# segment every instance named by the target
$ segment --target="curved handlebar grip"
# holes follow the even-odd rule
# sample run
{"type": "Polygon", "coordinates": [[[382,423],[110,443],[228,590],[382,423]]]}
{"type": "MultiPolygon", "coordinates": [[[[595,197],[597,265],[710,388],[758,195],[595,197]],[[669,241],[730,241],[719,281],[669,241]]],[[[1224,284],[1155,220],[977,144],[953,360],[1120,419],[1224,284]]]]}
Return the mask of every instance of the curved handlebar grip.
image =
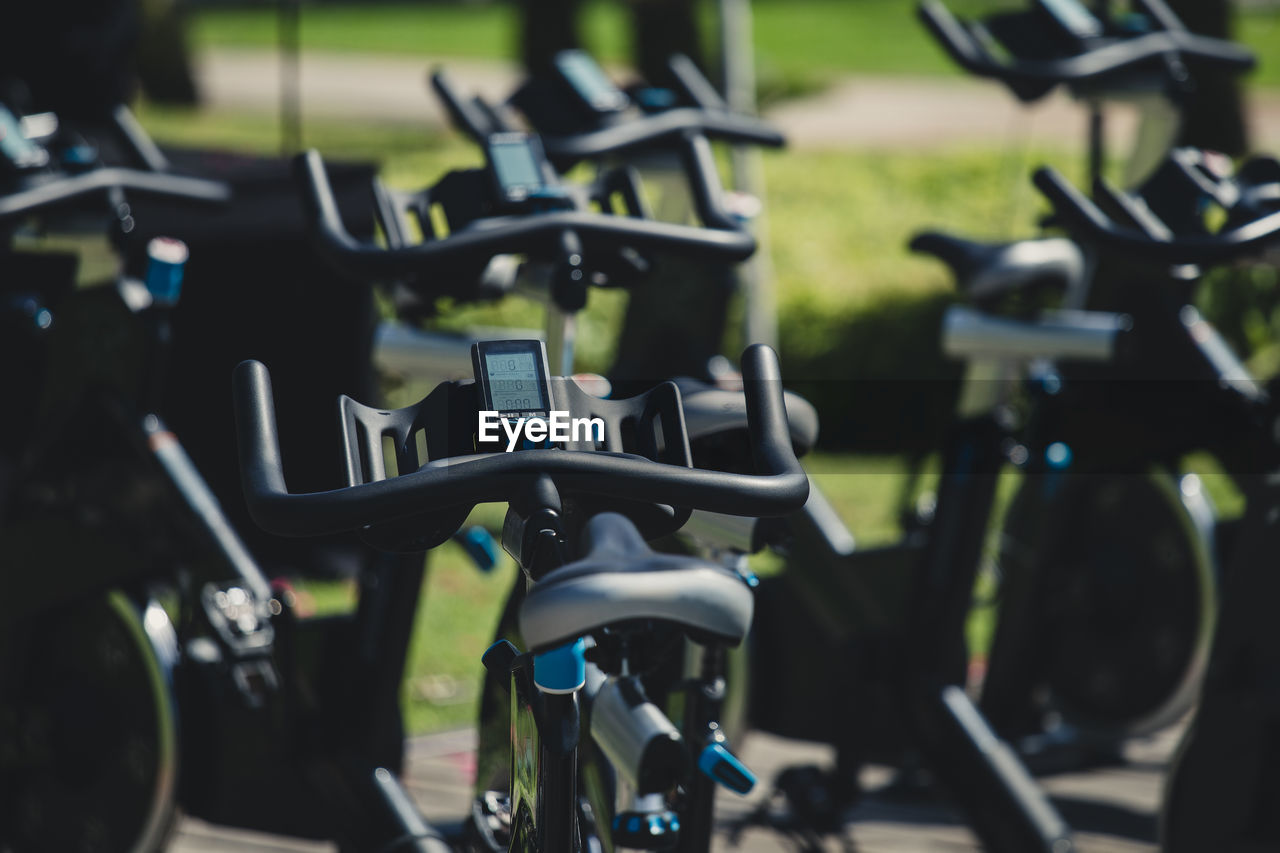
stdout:
{"type": "Polygon", "coordinates": [[[743,228],[743,223],[734,218],[724,206],[724,192],[712,149],[706,136],[702,134],[689,134],[682,142],[681,154],[684,167],[687,174],[690,192],[699,218],[706,227],[724,230],[737,230],[743,228]]]}
{"type": "Polygon", "coordinates": [[[1033,175],[1033,183],[1050,202],[1057,214],[1096,233],[1105,234],[1114,228],[1112,221],[1086,196],[1051,167],[1040,167],[1033,175]]]}
{"type": "Polygon", "coordinates": [[[730,108],[728,104],[688,55],[681,53],[671,54],[667,61],[668,70],[687,97],[703,110],[727,112],[730,108]]]}
{"type": "Polygon", "coordinates": [[[980,43],[973,38],[967,27],[956,18],[941,0],[923,0],[917,7],[918,17],[951,56],[961,67],[979,74],[987,74],[1000,71],[1000,67],[980,43]]]}
{"type": "Polygon", "coordinates": [[[438,68],[431,73],[429,80],[432,87],[456,128],[477,143],[483,144],[492,128],[487,127],[486,117],[479,113],[472,104],[465,101],[444,69],[438,68]]]}
{"type": "Polygon", "coordinates": [[[238,453],[246,496],[278,494],[286,493],[274,406],[274,399],[269,371],[260,361],[245,361],[238,365],[233,375],[234,403],[236,417],[238,453]]]}
{"type": "Polygon", "coordinates": [[[1078,83],[1108,75],[1152,60],[1175,55],[1187,63],[1214,66],[1239,73],[1252,69],[1256,63],[1253,53],[1246,48],[1226,40],[1193,34],[1185,30],[1159,30],[1120,41],[1111,42],[1076,55],[1058,59],[997,61],[973,35],[971,30],[954,16],[941,0],[922,0],[918,7],[918,16],[958,64],[979,76],[992,76],[1013,84],[1028,84],[1049,87],[1057,83],[1078,83]]]}
{"type": "Polygon", "coordinates": [[[295,172],[302,186],[309,220],[327,260],[346,274],[358,280],[415,273],[431,274],[455,262],[482,262],[498,254],[527,253],[548,260],[559,260],[564,232],[575,231],[586,253],[596,249],[607,251],[628,247],[717,261],[744,261],[757,248],[754,238],[739,230],[720,230],[579,211],[537,213],[523,216],[491,217],[437,240],[399,248],[386,248],[356,240],[343,226],[320,155],[313,150],[295,157],[295,172]]]}
{"type": "Polygon", "coordinates": [[[361,244],[345,229],[327,174],[323,161],[318,151],[312,149],[294,156],[294,174],[302,189],[302,198],[309,225],[316,233],[322,246],[339,250],[357,250],[361,244]]]}
{"type": "Polygon", "coordinates": [[[709,138],[730,142],[778,148],[785,146],[785,136],[768,122],[748,115],[686,107],[663,111],[587,133],[562,136],[543,135],[542,140],[548,158],[560,163],[591,159],[652,145],[659,141],[692,133],[702,133],[709,138]]]}
{"type": "Polygon", "coordinates": [[[192,177],[124,168],[104,167],[72,176],[56,179],[22,191],[0,196],[0,220],[28,215],[38,210],[59,205],[81,197],[118,188],[130,192],[197,204],[224,204],[231,198],[231,190],[225,183],[192,177]]]}
{"type": "Polygon", "coordinates": [[[763,473],[779,475],[803,473],[793,450],[790,425],[786,413],[779,360],[773,349],[763,344],[752,344],[744,353],[741,361],[748,425],[754,461],[758,470],[763,473]]]}
{"type": "Polygon", "coordinates": [[[791,450],[776,354],[759,344],[748,351],[743,364],[751,442],[762,473],[754,475],[733,474],[660,463],[635,455],[603,452],[528,451],[486,454],[441,460],[397,477],[325,492],[289,494],[284,480],[269,373],[262,363],[250,361],[239,364],[233,377],[239,453],[246,500],[251,516],[263,529],[284,536],[305,536],[352,530],[368,525],[485,502],[507,501],[524,478],[552,477],[561,486],[580,493],[615,497],[622,488],[630,499],[678,504],[731,515],[772,516],[787,514],[802,506],[808,495],[809,481],[791,450]]]}
{"type": "Polygon", "coordinates": [[[1167,240],[1158,240],[1137,230],[1120,227],[1092,202],[1051,168],[1043,167],[1033,177],[1034,184],[1050,201],[1059,214],[1100,242],[1138,257],[1169,264],[1213,264],[1237,258],[1280,239],[1280,210],[1229,231],[1213,235],[1172,236],[1167,240]]]}

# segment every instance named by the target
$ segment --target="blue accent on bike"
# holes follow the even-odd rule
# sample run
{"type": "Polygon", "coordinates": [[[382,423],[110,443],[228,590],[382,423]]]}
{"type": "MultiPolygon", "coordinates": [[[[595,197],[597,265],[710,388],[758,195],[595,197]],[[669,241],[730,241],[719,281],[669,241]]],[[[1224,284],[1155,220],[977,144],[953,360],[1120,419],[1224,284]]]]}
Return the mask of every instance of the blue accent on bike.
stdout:
{"type": "Polygon", "coordinates": [[[1062,385],[1061,377],[1055,372],[1047,372],[1038,377],[1037,383],[1040,392],[1051,396],[1056,395],[1061,391],[1062,385]]]}
{"type": "Polygon", "coordinates": [[[477,568],[486,573],[492,570],[496,564],[498,555],[497,544],[491,534],[484,527],[477,525],[459,531],[454,534],[454,539],[458,542],[477,568]]]}
{"type": "Polygon", "coordinates": [[[179,241],[158,238],[151,241],[147,248],[148,260],[145,276],[145,286],[157,304],[173,305],[177,303],[181,294],[185,265],[188,255],[186,246],[179,241]]]}
{"type": "Polygon", "coordinates": [[[614,843],[616,847],[631,849],[668,849],[681,826],[675,811],[665,810],[657,813],[633,812],[624,812],[614,816],[611,824],[614,843]]]}
{"type": "Polygon", "coordinates": [[[1063,470],[1067,468],[1071,465],[1073,455],[1069,446],[1062,442],[1054,442],[1047,447],[1045,451],[1045,460],[1051,470],[1063,470]]]}
{"type": "Polygon", "coordinates": [[[61,158],[64,165],[70,168],[81,166],[91,166],[95,164],[100,156],[96,147],[86,144],[68,146],[61,153],[61,158]]]}
{"type": "Polygon", "coordinates": [[[527,198],[532,199],[561,199],[569,197],[569,192],[567,188],[562,186],[543,186],[529,191],[527,198]]]}
{"type": "Polygon", "coordinates": [[[585,641],[581,637],[573,642],[535,656],[534,661],[534,682],[541,691],[552,693],[569,693],[581,688],[585,682],[585,641]]]}
{"type": "Polygon", "coordinates": [[[719,784],[739,794],[745,794],[751,791],[756,782],[756,778],[752,772],[724,746],[718,743],[712,743],[703,750],[698,759],[698,769],[719,784]]]}
{"type": "Polygon", "coordinates": [[[645,87],[634,93],[635,100],[642,110],[649,112],[659,111],[673,108],[677,103],[677,96],[672,90],[658,87],[645,87]]]}

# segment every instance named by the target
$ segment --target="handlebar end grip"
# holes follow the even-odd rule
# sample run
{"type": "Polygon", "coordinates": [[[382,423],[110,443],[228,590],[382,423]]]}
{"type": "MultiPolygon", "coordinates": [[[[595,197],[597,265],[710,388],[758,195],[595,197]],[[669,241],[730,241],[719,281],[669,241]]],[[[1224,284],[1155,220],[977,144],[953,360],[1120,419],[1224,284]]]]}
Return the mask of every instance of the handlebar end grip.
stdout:
{"type": "Polygon", "coordinates": [[[306,225],[313,237],[315,247],[332,264],[357,280],[361,279],[360,270],[351,268],[349,262],[361,253],[359,243],[346,229],[330,184],[324,162],[319,152],[311,149],[296,155],[293,159],[294,176],[300,188],[306,219],[306,225]]]}
{"type": "Polygon", "coordinates": [[[1033,183],[1053,206],[1056,214],[1062,216],[1099,234],[1111,234],[1113,226],[1108,216],[1101,211],[1093,201],[1079,191],[1052,167],[1042,166],[1033,173],[1033,183]]]}
{"type": "Polygon", "coordinates": [[[778,357],[773,349],[763,344],[753,344],[745,350],[741,362],[753,458],[760,473],[779,475],[795,475],[795,489],[798,500],[797,507],[808,497],[808,480],[797,460],[791,442],[791,434],[784,402],[781,371],[778,357]]]}
{"type": "Polygon", "coordinates": [[[1079,195],[1075,190],[1056,169],[1049,166],[1041,166],[1034,171],[1032,178],[1033,183],[1036,187],[1054,207],[1058,214],[1076,212],[1080,211],[1079,195]]]}
{"type": "Polygon", "coordinates": [[[233,384],[239,459],[246,501],[251,515],[256,523],[274,533],[273,515],[267,510],[272,498],[286,494],[274,407],[274,401],[269,371],[261,362],[250,360],[238,364],[233,375],[233,384]]]}
{"type": "Polygon", "coordinates": [[[751,345],[744,351],[741,362],[744,378],[750,381],[781,381],[781,371],[778,357],[775,351],[766,344],[757,343],[751,345]]]}
{"type": "Polygon", "coordinates": [[[941,0],[921,0],[917,6],[917,15],[919,19],[941,44],[941,45],[961,67],[975,72],[989,73],[988,69],[983,68],[983,52],[974,42],[966,26],[957,19],[941,0]]]}

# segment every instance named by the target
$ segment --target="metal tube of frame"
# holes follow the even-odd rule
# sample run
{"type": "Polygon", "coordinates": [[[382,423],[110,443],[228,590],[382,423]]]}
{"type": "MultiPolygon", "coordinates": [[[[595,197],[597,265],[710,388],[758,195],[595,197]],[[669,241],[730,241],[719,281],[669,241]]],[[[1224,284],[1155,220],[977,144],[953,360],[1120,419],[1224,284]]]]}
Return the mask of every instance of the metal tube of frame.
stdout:
{"type": "Polygon", "coordinates": [[[581,723],[578,691],[565,694],[541,693],[542,711],[539,721],[540,761],[538,800],[538,836],[544,851],[573,851],[578,848],[577,835],[577,757],[581,723]]]}

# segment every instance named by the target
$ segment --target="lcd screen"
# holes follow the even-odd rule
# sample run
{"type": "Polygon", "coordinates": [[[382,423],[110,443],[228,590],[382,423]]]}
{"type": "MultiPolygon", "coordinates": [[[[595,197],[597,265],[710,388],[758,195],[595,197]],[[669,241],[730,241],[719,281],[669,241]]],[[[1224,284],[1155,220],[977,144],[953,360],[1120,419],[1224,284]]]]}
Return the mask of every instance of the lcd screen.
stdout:
{"type": "Polygon", "coordinates": [[[513,188],[533,189],[542,186],[543,182],[539,167],[528,144],[523,143],[495,143],[490,146],[491,157],[497,180],[504,191],[509,191],[513,188]]]}
{"type": "Polygon", "coordinates": [[[485,365],[492,404],[497,412],[544,412],[549,408],[542,394],[537,358],[535,352],[506,352],[502,353],[486,353],[485,365]]]}
{"type": "Polygon", "coordinates": [[[591,56],[582,51],[572,50],[559,53],[555,61],[560,71],[585,102],[598,109],[618,109],[626,105],[626,96],[607,76],[591,56]]]}

